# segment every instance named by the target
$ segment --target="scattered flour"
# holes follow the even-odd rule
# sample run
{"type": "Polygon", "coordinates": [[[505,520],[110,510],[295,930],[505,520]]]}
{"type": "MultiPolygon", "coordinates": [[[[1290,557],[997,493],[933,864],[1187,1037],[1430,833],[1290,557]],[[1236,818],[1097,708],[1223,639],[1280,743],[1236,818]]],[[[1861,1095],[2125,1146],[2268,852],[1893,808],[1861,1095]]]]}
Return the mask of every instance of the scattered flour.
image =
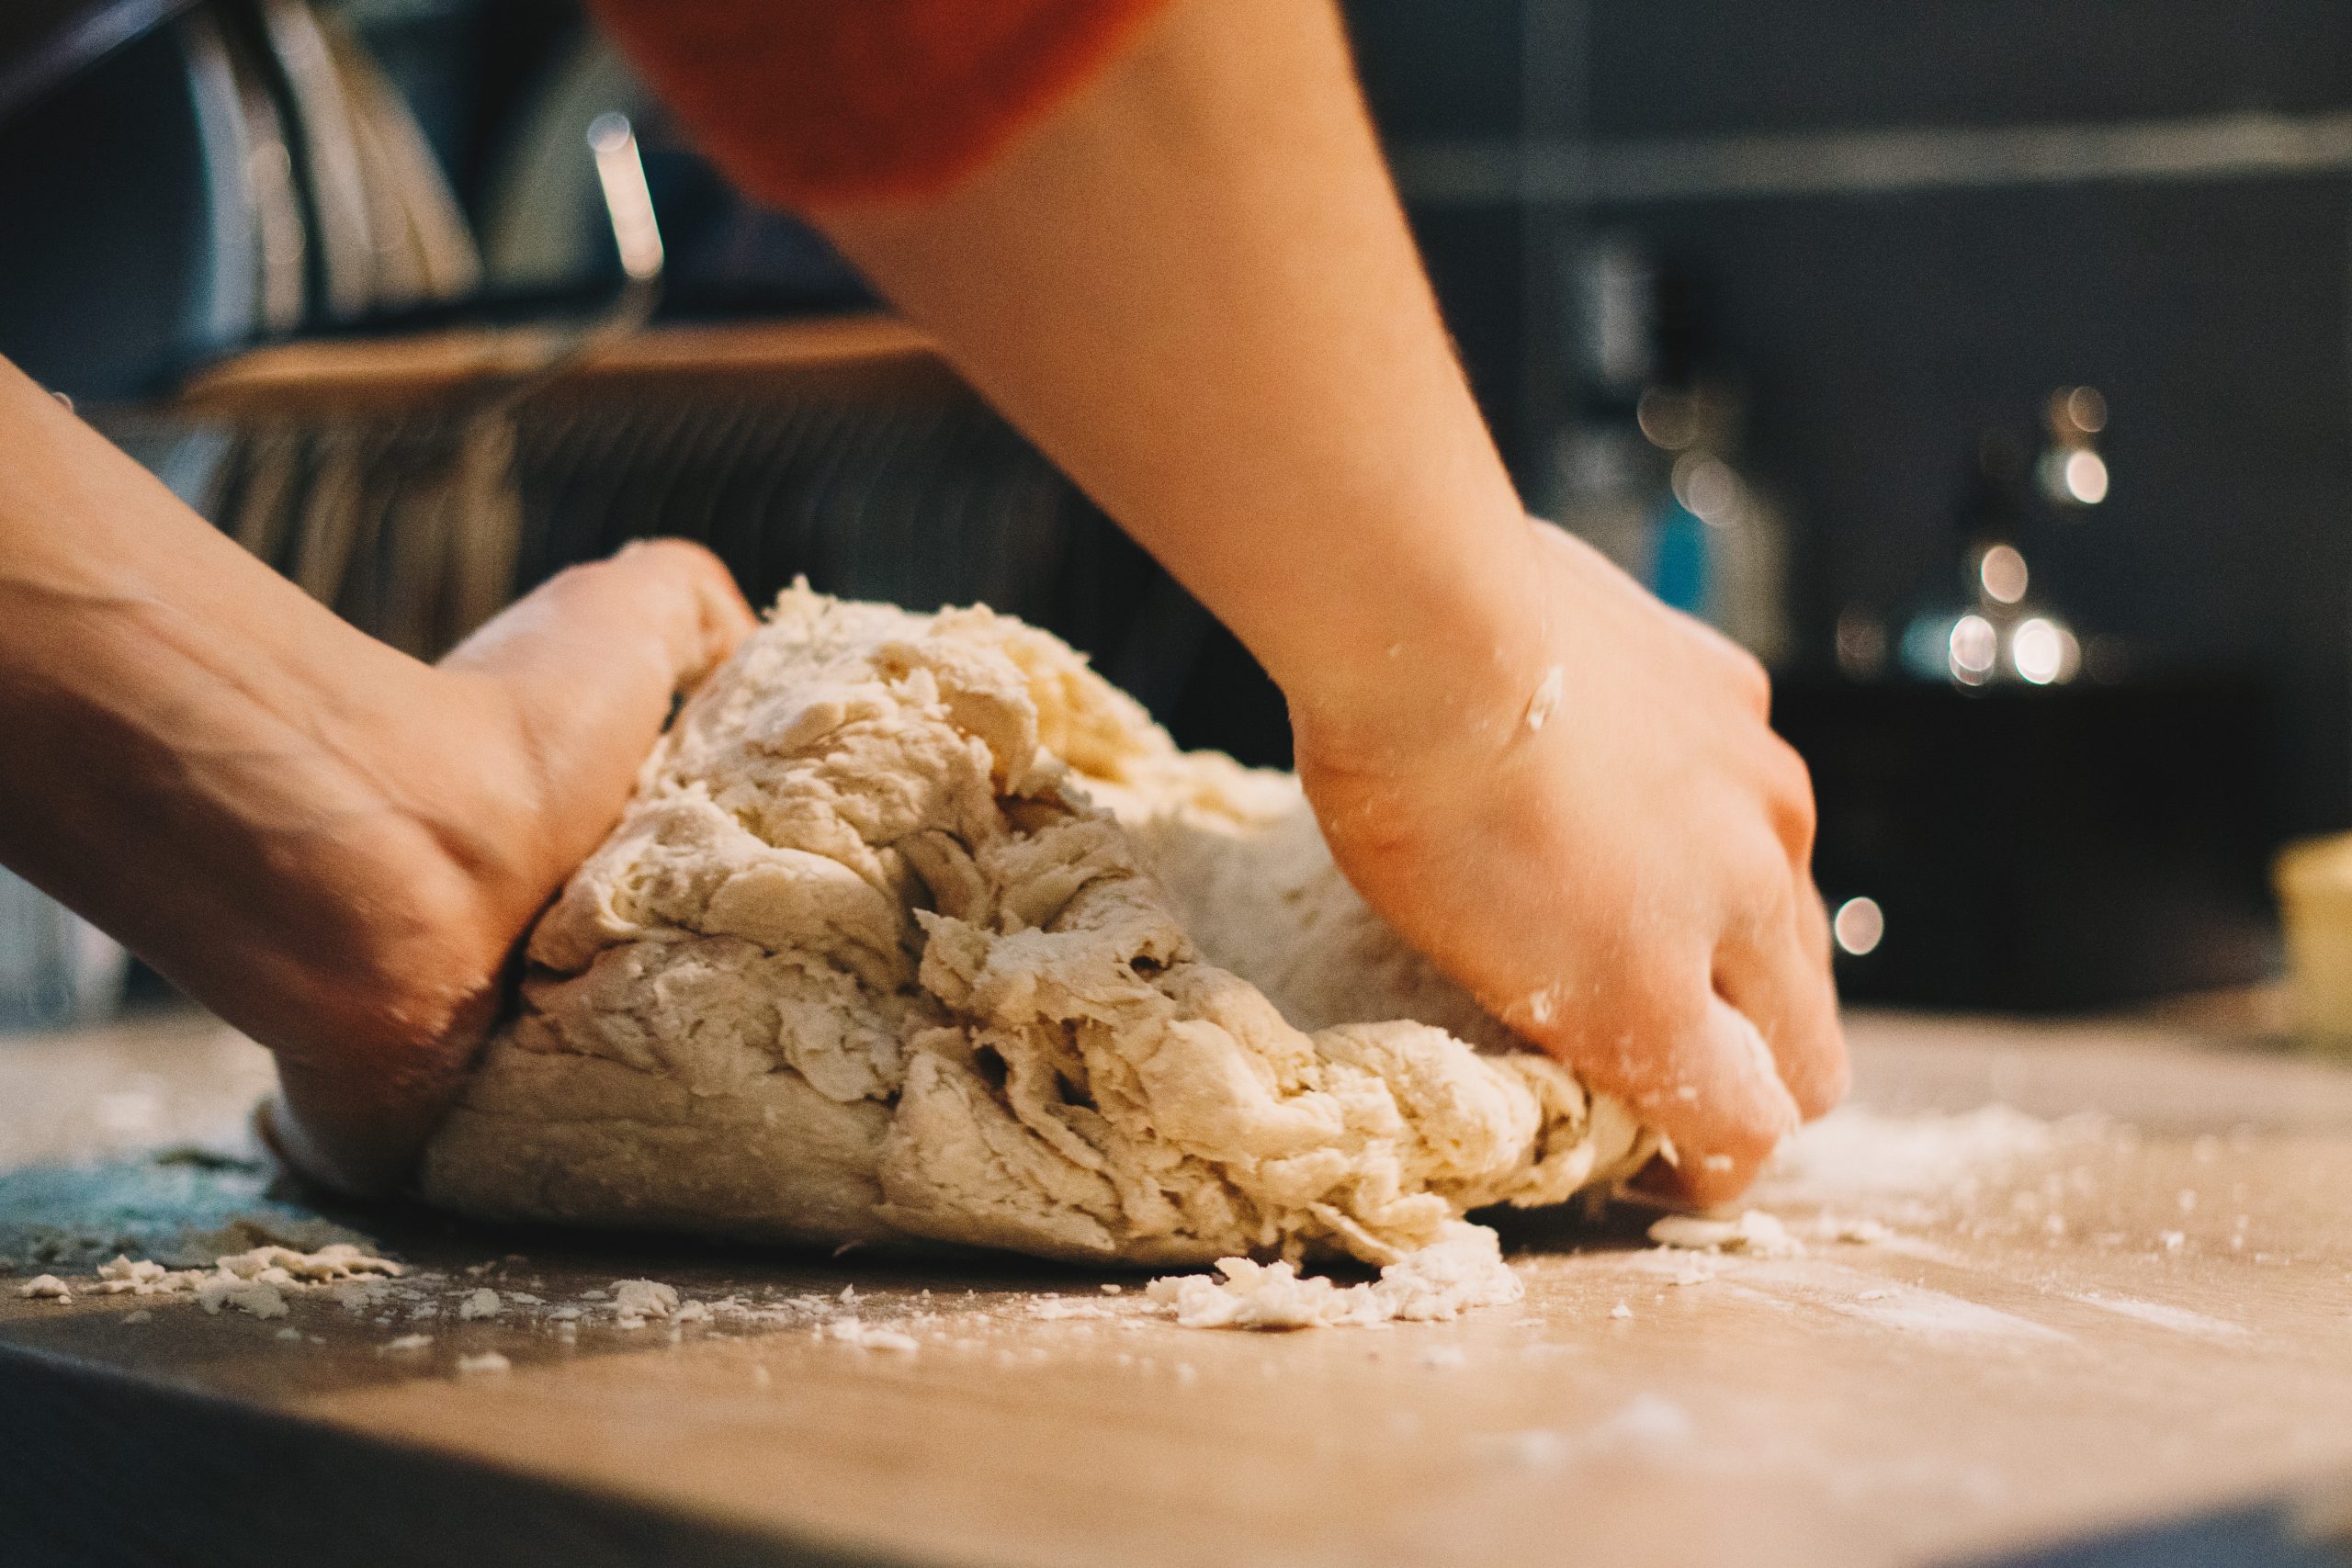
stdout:
{"type": "Polygon", "coordinates": [[[368,1254],[353,1243],[333,1243],[311,1254],[278,1245],[266,1245],[240,1254],[220,1257],[210,1275],[195,1270],[151,1271],[121,1257],[100,1270],[116,1269],[108,1284],[135,1291],[143,1283],[151,1294],[192,1290],[204,1312],[216,1314],[229,1306],[266,1320],[288,1315],[285,1291],[349,1281],[367,1276],[397,1276],[402,1271],[398,1264],[368,1254]]]}
{"type": "Polygon", "coordinates": [[[1775,1215],[1752,1208],[1729,1220],[1680,1214],[1664,1216],[1648,1227],[1648,1238],[1665,1247],[1716,1253],[1735,1252],[1760,1258],[1782,1258],[1804,1255],[1805,1247],[1775,1215]]]}
{"type": "Polygon", "coordinates": [[[434,1341],[434,1336],[420,1332],[400,1336],[383,1344],[379,1348],[379,1352],[399,1354],[418,1351],[429,1347],[434,1341]]]}
{"type": "Polygon", "coordinates": [[[1498,1236],[1487,1228],[1455,1220],[1436,1242],[1384,1269],[1376,1282],[1341,1287],[1323,1276],[1301,1277],[1287,1260],[1263,1265],[1240,1257],[1221,1259],[1214,1266],[1220,1279],[1205,1275],[1171,1276],[1151,1281],[1146,1296],[1186,1327],[1278,1329],[1452,1320],[1471,1308],[1516,1303],[1523,1294],[1523,1285],[1500,1255],[1498,1236]]]}
{"type": "MultiPolygon", "coordinates": [[[[399,1275],[400,1265],[367,1253],[356,1244],[335,1242],[310,1253],[271,1243],[217,1258],[212,1270],[167,1268],[159,1262],[120,1255],[98,1267],[91,1290],[97,1293],[149,1296],[191,1293],[206,1313],[216,1314],[229,1306],[266,1320],[288,1315],[287,1291],[399,1275]]],[[[40,1275],[19,1289],[20,1295],[70,1301],[72,1289],[55,1275],[40,1275]]],[[[346,1308],[363,1311],[345,1299],[346,1308]]]]}
{"type": "Polygon", "coordinates": [[[1502,1434],[1487,1441],[1520,1469],[1551,1472],[1574,1462],[1600,1459],[1633,1458],[1660,1462],[1686,1461],[1696,1441],[1697,1425],[1685,1408],[1659,1393],[1644,1393],[1634,1395],[1623,1406],[1582,1431],[1534,1428],[1502,1434]]]}
{"type": "Polygon", "coordinates": [[[2250,1332],[2243,1325],[2172,1305],[2093,1292],[2076,1294],[2069,1299],[2112,1314],[2187,1335],[2211,1339],[2232,1339],[2244,1337],[2250,1332]]]}
{"type": "Polygon", "coordinates": [[[243,1279],[223,1272],[203,1279],[195,1289],[198,1303],[207,1314],[217,1314],[225,1307],[234,1307],[264,1321],[288,1315],[290,1309],[277,1283],[266,1280],[243,1279]]]}
{"type": "Polygon", "coordinates": [[[1525,712],[1525,725],[1530,733],[1540,732],[1557,706],[1564,690],[1564,672],[1560,666],[1555,665],[1547,668],[1525,712]]]}
{"type": "Polygon", "coordinates": [[[310,1253],[280,1246],[264,1246],[242,1254],[219,1258],[215,1265],[217,1272],[278,1285],[330,1284],[370,1276],[398,1277],[404,1272],[400,1264],[370,1255],[354,1244],[334,1243],[310,1253]]]}
{"type": "Polygon", "coordinates": [[[623,1329],[642,1329],[650,1317],[667,1317],[679,1309],[680,1298],[675,1289],[668,1284],[646,1280],[622,1280],[615,1282],[611,1292],[616,1325],[623,1329]]]}
{"type": "Polygon", "coordinates": [[[457,1314],[460,1322],[498,1318],[503,1309],[503,1303],[499,1293],[493,1289],[483,1287],[475,1290],[459,1304],[457,1314]]]}
{"type": "Polygon", "coordinates": [[[828,1338],[865,1349],[912,1355],[920,1350],[920,1343],[914,1337],[902,1332],[865,1325],[854,1316],[837,1318],[823,1325],[820,1332],[828,1338]]]}
{"type": "Polygon", "coordinates": [[[1669,1450],[1688,1445],[1695,1436],[1695,1424],[1687,1410],[1658,1393],[1643,1393],[1586,1433],[1582,1446],[1589,1451],[1615,1452],[1632,1450],[1655,1452],[1669,1450]]]}
{"type": "Polygon", "coordinates": [[[495,1351],[487,1351],[480,1353],[460,1356],[455,1364],[456,1371],[461,1376],[497,1375],[510,1372],[513,1365],[507,1357],[495,1351]]]}
{"type": "Polygon", "coordinates": [[[1815,1239],[1833,1243],[1871,1246],[1885,1245],[1898,1240],[1896,1233],[1882,1222],[1871,1218],[1843,1215],[1825,1211],[1807,1224],[1806,1229],[1815,1239]]]}
{"type": "Polygon", "coordinates": [[[2046,1151],[2087,1129],[2087,1123],[2045,1122],[2005,1105],[1995,1104],[1960,1114],[1891,1115],[1850,1104],[1802,1129],[1782,1144],[1769,1166],[1760,1190],[1775,1201],[1831,1203],[1867,1197],[1943,1198],[1973,1191],[1986,1171],[2046,1151]]]}
{"type": "Polygon", "coordinates": [[[96,1291],[109,1294],[128,1292],[140,1295],[166,1294],[195,1289],[205,1276],[203,1269],[173,1270],[153,1260],[134,1260],[119,1254],[114,1259],[98,1267],[96,1291]]]}
{"type": "Polygon", "coordinates": [[[1879,1326],[1936,1338],[2057,1342],[2071,1337],[2045,1325],[1963,1298],[1924,1288],[1901,1285],[1877,1288],[1845,1300],[1827,1300],[1823,1303],[1844,1314],[1879,1326]]]}

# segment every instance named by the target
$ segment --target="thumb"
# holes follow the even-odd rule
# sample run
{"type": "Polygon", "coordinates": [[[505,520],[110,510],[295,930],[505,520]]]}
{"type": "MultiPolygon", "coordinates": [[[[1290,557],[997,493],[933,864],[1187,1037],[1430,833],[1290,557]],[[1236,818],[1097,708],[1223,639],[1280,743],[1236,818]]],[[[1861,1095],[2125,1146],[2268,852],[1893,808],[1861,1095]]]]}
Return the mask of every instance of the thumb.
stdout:
{"type": "Polygon", "coordinates": [[[702,681],[756,626],[756,619],[727,570],[710,551],[688,541],[668,539],[633,543],[605,560],[567,569],[481,627],[441,661],[443,671],[492,682],[514,716],[537,789],[546,847],[558,882],[592,851],[617,816],[643,761],[671,715],[674,699],[702,681]]]}

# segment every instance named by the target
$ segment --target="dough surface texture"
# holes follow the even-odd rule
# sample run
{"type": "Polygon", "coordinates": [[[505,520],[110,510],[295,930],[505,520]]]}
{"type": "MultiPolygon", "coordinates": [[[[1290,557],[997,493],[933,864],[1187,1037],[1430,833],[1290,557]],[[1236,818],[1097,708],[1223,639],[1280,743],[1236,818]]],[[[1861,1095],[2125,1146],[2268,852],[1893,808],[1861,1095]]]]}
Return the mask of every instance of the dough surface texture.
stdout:
{"type": "MultiPolygon", "coordinates": [[[[1627,1111],[1511,1038],[1370,914],[1333,867],[1294,779],[1177,750],[1140,708],[1049,635],[979,608],[922,615],[795,590],[678,716],[616,828],[533,931],[521,1015],[492,1041],[427,1152],[421,1180],[429,1200],[481,1217],[657,1228],[766,1242],[957,1242],[1073,1260],[1194,1265],[1236,1255],[1394,1265],[1442,1242],[1463,1258],[1462,1213],[1488,1204],[1546,1205],[1630,1174],[1656,1146],[1627,1111]]],[[[1384,1297],[1427,1316],[1502,1288],[1459,1268],[1425,1290],[1409,1269],[1384,1297]]],[[[1374,1310],[1351,1298],[1265,1311],[1329,1319],[1374,1310]]]]}

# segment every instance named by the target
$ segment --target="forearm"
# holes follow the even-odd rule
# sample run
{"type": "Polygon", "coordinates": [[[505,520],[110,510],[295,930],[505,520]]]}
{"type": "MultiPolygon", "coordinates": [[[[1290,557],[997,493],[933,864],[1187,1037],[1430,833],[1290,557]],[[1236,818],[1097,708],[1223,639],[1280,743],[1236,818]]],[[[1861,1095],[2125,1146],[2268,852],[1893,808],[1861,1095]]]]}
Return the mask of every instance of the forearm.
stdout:
{"type": "MultiPolygon", "coordinates": [[[[0,859],[117,933],[142,954],[204,990],[211,976],[268,968],[288,984],[243,987],[246,998],[289,997],[309,987],[290,982],[344,969],[360,957],[327,908],[291,908],[271,890],[295,885],[306,855],[385,837],[395,825],[348,735],[379,722],[371,707],[423,667],[360,635],[229,541],[11,367],[0,367],[0,859]]],[[[247,1026],[268,1031],[281,1020],[246,1017],[247,1026]]]]}
{"type": "Polygon", "coordinates": [[[1339,715],[1392,697],[1408,668],[1438,707],[1532,645],[1525,520],[1447,342],[1363,110],[1334,10],[1323,4],[1184,0],[1112,68],[978,175],[933,201],[817,212],[817,220],[888,295],[938,336],[970,378],[1243,638],[1302,709],[1339,715]]]}

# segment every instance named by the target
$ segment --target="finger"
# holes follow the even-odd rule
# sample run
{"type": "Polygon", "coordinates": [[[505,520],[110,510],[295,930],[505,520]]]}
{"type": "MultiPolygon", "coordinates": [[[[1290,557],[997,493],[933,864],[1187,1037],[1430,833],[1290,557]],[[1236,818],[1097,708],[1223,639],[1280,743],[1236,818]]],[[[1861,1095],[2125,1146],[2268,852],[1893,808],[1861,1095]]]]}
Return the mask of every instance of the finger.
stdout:
{"type": "Polygon", "coordinates": [[[1568,1062],[1594,1089],[1619,1099],[1672,1144],[1676,1190],[1695,1201],[1713,1201],[1744,1189],[1781,1139],[1801,1123],[1800,1113],[1756,1027],[1713,990],[1708,962],[1694,958],[1625,972],[1617,996],[1600,996],[1584,1017],[1600,1023],[1602,1034],[1549,1038],[1532,1019],[1505,1014],[1506,1021],[1568,1062]]]}
{"type": "Polygon", "coordinates": [[[1657,1125],[1673,1139],[1677,1156],[1668,1188],[1689,1201],[1704,1206],[1728,1201],[1748,1187],[1780,1142],[1802,1123],[1799,1110],[1781,1083],[1758,1031],[1746,1016],[1721,997],[1709,996],[1702,1033],[1706,1058],[1718,1073],[1713,1090],[1703,1089],[1688,1119],[1660,1120],[1657,1125]]]}
{"type": "Polygon", "coordinates": [[[1843,1099],[1849,1083],[1849,1072],[1831,969],[1827,917],[1808,881],[1795,887],[1786,903],[1759,922],[1728,937],[1716,954],[1715,989],[1757,1028],[1793,1102],[1806,1120],[1821,1116],[1843,1099]]]}
{"type": "Polygon", "coordinates": [[[442,669],[491,681],[502,690],[522,728],[548,808],[546,818],[565,869],[587,853],[621,808],[639,766],[669,716],[675,695],[697,683],[756,626],[756,619],[726,570],[709,551],[684,540],[634,543],[608,559],[562,571],[481,627],[442,661],[442,669]]]}
{"type": "Polygon", "coordinates": [[[686,540],[662,539],[635,541],[608,558],[562,570],[485,624],[443,659],[442,668],[494,672],[508,679],[566,667],[572,659],[588,656],[607,675],[632,660],[641,660],[652,684],[672,689],[693,682],[727,656],[757,622],[724,565],[708,549],[686,540]]]}
{"type": "Polygon", "coordinates": [[[1773,832],[1801,880],[1809,882],[1811,859],[1817,830],[1817,807],[1809,767],[1798,752],[1777,736],[1770,736],[1764,753],[1764,798],[1773,832]]]}

